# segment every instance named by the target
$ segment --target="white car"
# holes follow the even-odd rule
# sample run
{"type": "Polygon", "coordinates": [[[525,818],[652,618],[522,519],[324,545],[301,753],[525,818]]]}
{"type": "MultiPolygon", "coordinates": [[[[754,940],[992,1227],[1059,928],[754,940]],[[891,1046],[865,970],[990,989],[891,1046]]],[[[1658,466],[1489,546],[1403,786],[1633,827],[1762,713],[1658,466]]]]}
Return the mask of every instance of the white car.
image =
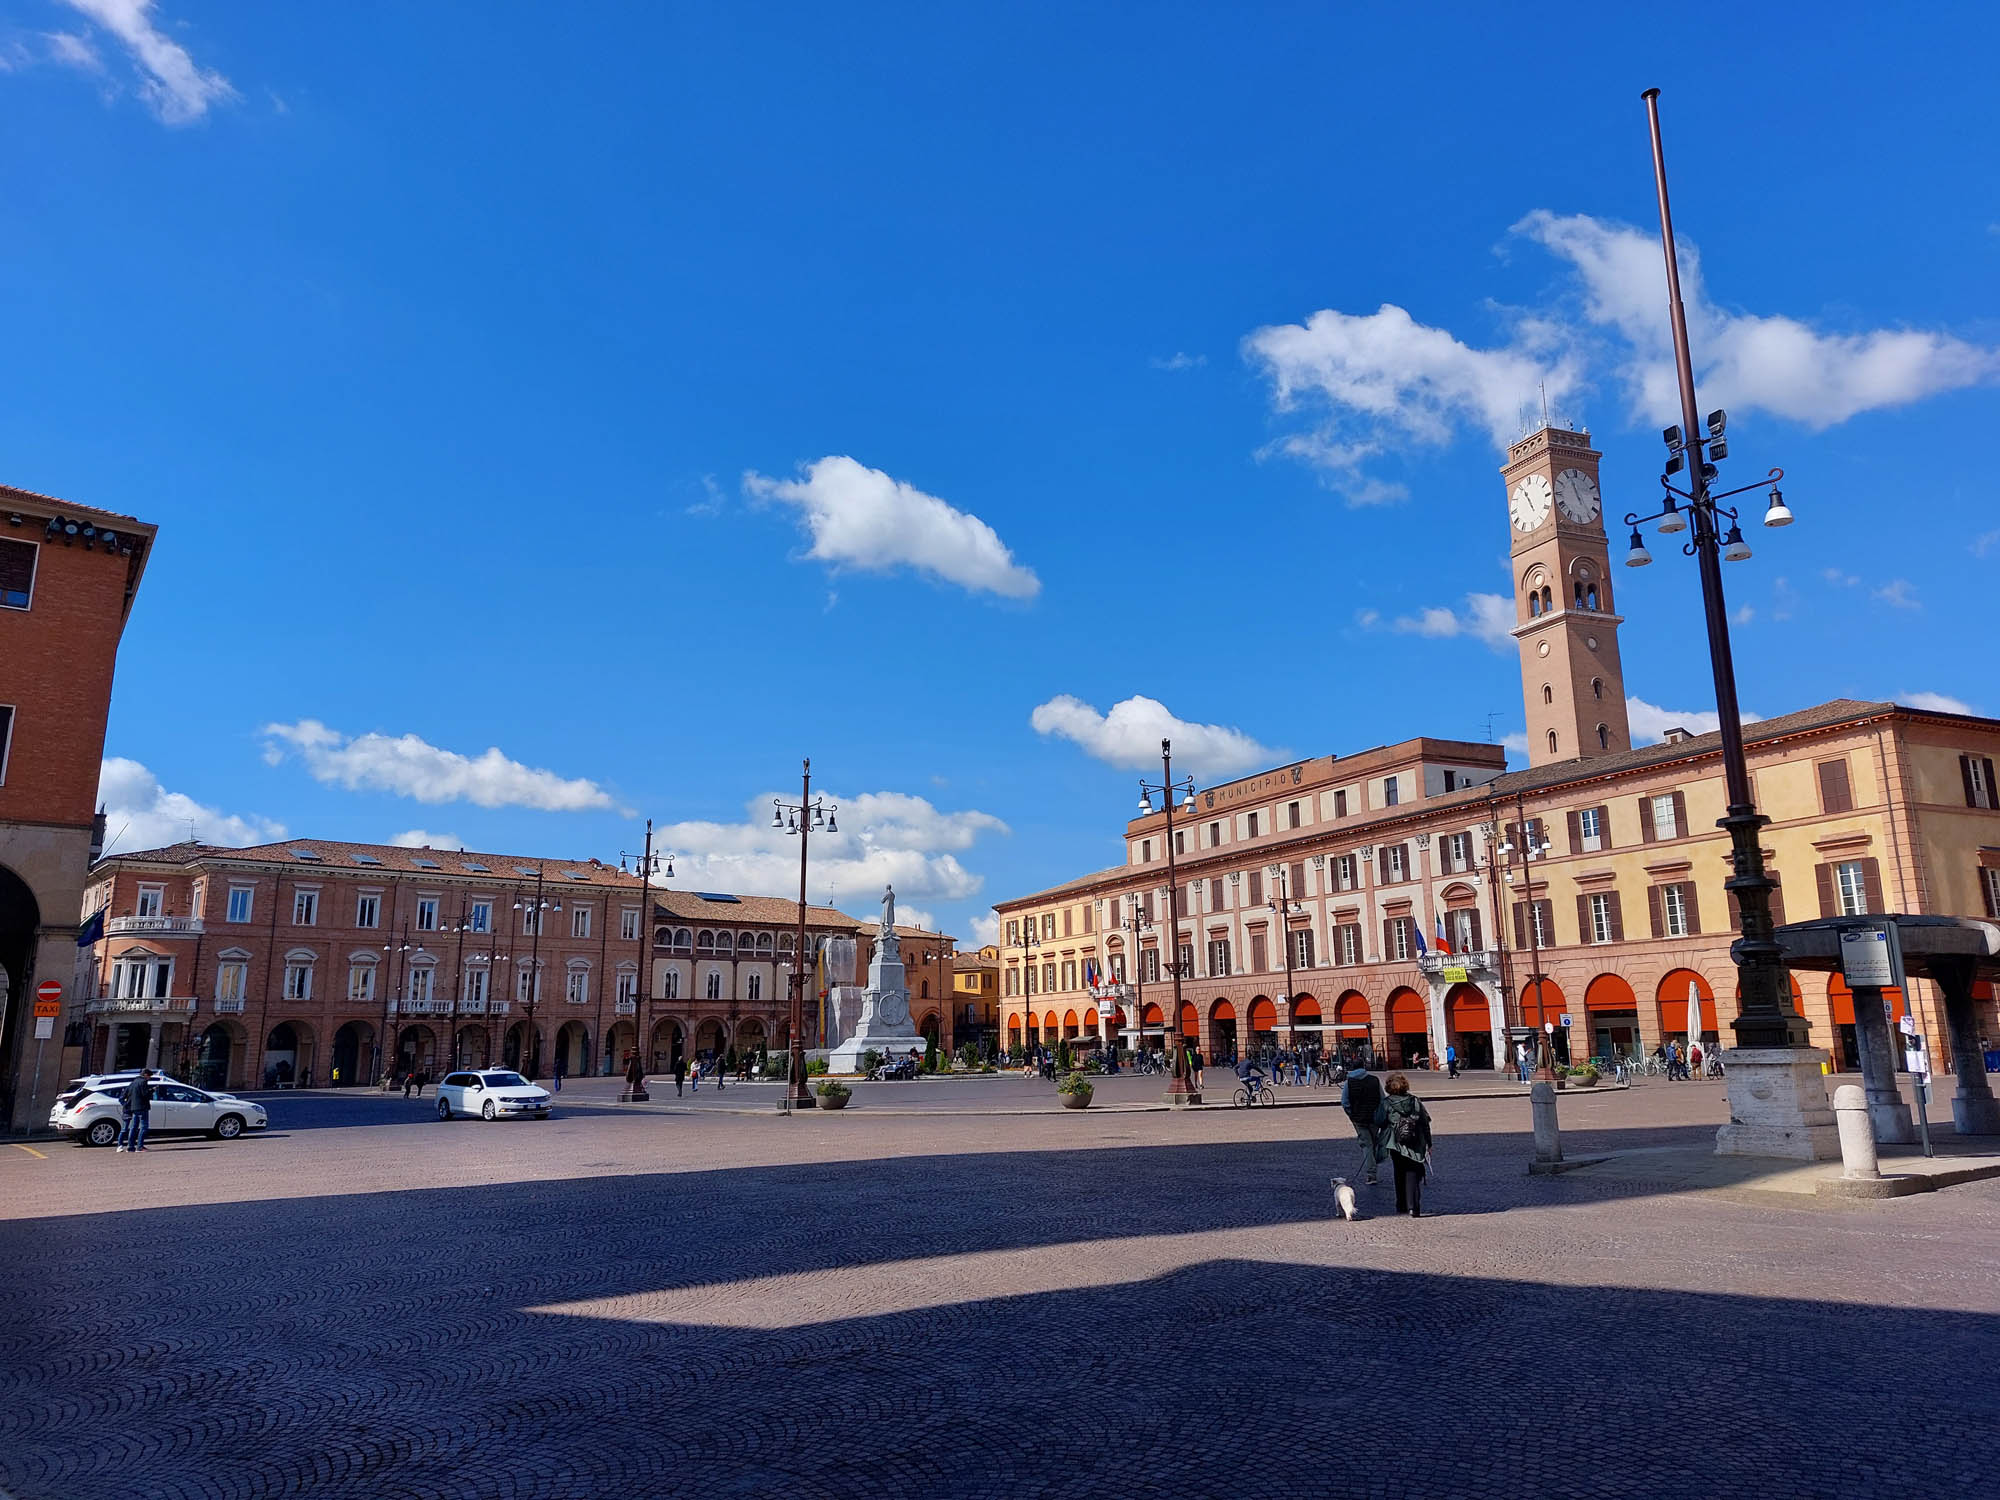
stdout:
{"type": "MultiPolygon", "coordinates": [[[[248,1130],[267,1129],[268,1115],[263,1105],[224,1093],[210,1093],[156,1074],[148,1118],[148,1135],[206,1134],[220,1140],[234,1140],[248,1130]]],[[[48,1123],[58,1132],[91,1145],[108,1147],[117,1141],[124,1125],[123,1094],[135,1074],[128,1072],[76,1080],[57,1100],[48,1123]]]]}
{"type": "Polygon", "coordinates": [[[437,1086],[437,1112],[441,1121],[474,1114],[486,1120],[530,1114],[539,1119],[548,1119],[553,1101],[550,1093],[508,1069],[448,1074],[437,1086]]]}

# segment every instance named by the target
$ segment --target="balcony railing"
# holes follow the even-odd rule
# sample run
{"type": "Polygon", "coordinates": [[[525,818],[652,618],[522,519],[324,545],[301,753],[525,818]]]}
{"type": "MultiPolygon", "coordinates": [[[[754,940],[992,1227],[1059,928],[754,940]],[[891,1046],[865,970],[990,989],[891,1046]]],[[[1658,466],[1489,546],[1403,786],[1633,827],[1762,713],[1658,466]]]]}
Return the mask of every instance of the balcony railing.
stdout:
{"type": "Polygon", "coordinates": [[[615,1013],[619,1015],[634,1015],[636,1011],[636,1001],[629,999],[620,999],[615,1002],[615,1013]]]}
{"type": "Polygon", "coordinates": [[[156,1016],[164,1018],[191,1014],[196,1009],[196,1001],[191,997],[145,998],[139,997],[95,997],[86,1004],[86,1012],[91,1015],[122,1016],[156,1016]]]}
{"type": "Polygon", "coordinates": [[[214,1004],[214,1009],[220,1014],[241,1013],[245,1010],[245,1001],[241,998],[233,999],[218,999],[214,1004]]]}
{"type": "Polygon", "coordinates": [[[1445,969],[1481,970],[1497,972],[1500,963],[1497,950],[1482,949],[1458,953],[1445,954],[1432,950],[1420,955],[1417,961],[1420,971],[1431,976],[1439,976],[1445,969]]]}
{"type": "Polygon", "coordinates": [[[160,936],[197,936],[203,933],[203,922],[200,918],[163,916],[124,916],[107,919],[105,932],[110,936],[145,934],[160,936]]]}

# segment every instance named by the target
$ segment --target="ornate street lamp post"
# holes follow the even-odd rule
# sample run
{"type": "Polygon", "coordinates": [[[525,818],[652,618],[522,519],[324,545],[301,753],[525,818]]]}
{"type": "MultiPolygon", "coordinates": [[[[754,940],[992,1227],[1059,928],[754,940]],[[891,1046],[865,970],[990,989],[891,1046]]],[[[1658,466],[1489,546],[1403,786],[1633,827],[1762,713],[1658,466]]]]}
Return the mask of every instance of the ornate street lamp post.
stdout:
{"type": "Polygon", "coordinates": [[[815,1107],[806,1082],[804,1047],[804,999],[810,957],[807,946],[807,882],[809,839],[815,828],[837,834],[836,806],[811,795],[810,759],[802,761],[802,796],[796,805],[774,798],[773,828],[799,838],[800,860],[797,950],[790,979],[790,1047],[787,1086],[781,1108],[788,1111],[815,1107]]]}
{"type": "Polygon", "coordinates": [[[536,1019],[541,981],[539,957],[539,941],[547,914],[562,912],[560,898],[552,901],[543,899],[545,872],[537,868],[534,893],[524,901],[516,899],[515,910],[532,920],[532,939],[527,1000],[526,1032],[520,1056],[521,1072],[529,1082],[535,1081],[539,1068],[539,1041],[536,1019]]]}
{"type": "MultiPolygon", "coordinates": [[[[1165,842],[1168,871],[1166,935],[1162,942],[1172,945],[1172,1010],[1166,1025],[1170,1078],[1166,1100],[1172,1106],[1200,1105],[1202,1096],[1193,1089],[1181,1028],[1182,990],[1182,966],[1179,960],[1178,898],[1173,827],[1176,798],[1180,796],[1182,812],[1191,814],[1195,811],[1194,784],[1191,776],[1176,782],[1171,769],[1171,740],[1162,738],[1163,779],[1156,785],[1140,779],[1140,808],[1142,817],[1153,813],[1152,796],[1159,793],[1165,813],[1165,842]]],[[[1140,1013],[1143,1029],[1143,1009],[1140,1013]]]]}
{"type": "Polygon", "coordinates": [[[1266,867],[1273,883],[1267,907],[1276,919],[1285,956],[1287,1031],[1295,1048],[1299,1045],[1294,1011],[1292,943],[1289,921],[1291,915],[1304,909],[1303,903],[1292,898],[1289,888],[1287,867],[1280,862],[1266,867]]]}
{"type": "Polygon", "coordinates": [[[647,1003],[650,997],[651,938],[653,917],[650,889],[652,876],[662,873],[670,880],[674,875],[671,853],[654,853],[652,847],[652,819],[646,821],[645,845],[639,855],[620,852],[620,871],[625,874],[629,860],[641,886],[641,904],[638,936],[640,949],[637,982],[634,997],[634,1045],[626,1071],[626,1087],[618,1097],[620,1102],[646,1102],[650,1097],[645,1087],[645,1057],[648,1040],[645,1026],[647,1003]]]}
{"type": "Polygon", "coordinates": [[[1530,1025],[1525,997],[1527,985],[1532,984],[1536,995],[1534,1027],[1537,1033],[1537,1077],[1545,1081],[1554,1079],[1553,1034],[1546,1017],[1546,981],[1539,969],[1540,932],[1530,862],[1548,853],[1549,844],[1537,838],[1534,825],[1526,816],[1524,798],[1518,793],[1516,799],[1517,822],[1512,833],[1499,845],[1498,851],[1510,864],[1504,878],[1510,886],[1515,880],[1514,868],[1517,862],[1522,875],[1523,921],[1529,949],[1529,972],[1522,988],[1522,1025],[1530,1025]]]}
{"type": "Polygon", "coordinates": [[[1627,564],[1640,567],[1651,561],[1637,527],[1655,521],[1661,533],[1674,534],[1692,527],[1693,537],[1682,549],[1697,559],[1716,697],[1728,808],[1720,823],[1732,841],[1733,874],[1724,886],[1737,900],[1741,935],[1731,946],[1739,971],[1740,1011],[1733,1024],[1738,1048],[1806,1048],[1807,1024],[1795,1009],[1769,906],[1772,884],[1764,866],[1759,832],[1768,820],[1756,810],[1747,771],[1719,560],[1742,561],[1750,556],[1737,513],[1717,502],[1754,489],[1769,488],[1765,526],[1782,527],[1794,519],[1777,485],[1784,471],[1772,468],[1766,479],[1730,491],[1711,492],[1717,463],[1727,456],[1726,413],[1713,411],[1700,429],[1689,339],[1682,299],[1655,87],[1644,92],[1650,133],[1683,424],[1664,430],[1670,458],[1660,483],[1667,493],[1662,510],[1650,516],[1627,515],[1632,531],[1627,564]],[[1689,489],[1678,489],[1670,479],[1686,462],[1689,489]],[[1727,534],[1718,536],[1720,517],[1731,521],[1727,534]],[[1676,495],[1686,502],[1685,513],[1675,505],[1676,495]]]}

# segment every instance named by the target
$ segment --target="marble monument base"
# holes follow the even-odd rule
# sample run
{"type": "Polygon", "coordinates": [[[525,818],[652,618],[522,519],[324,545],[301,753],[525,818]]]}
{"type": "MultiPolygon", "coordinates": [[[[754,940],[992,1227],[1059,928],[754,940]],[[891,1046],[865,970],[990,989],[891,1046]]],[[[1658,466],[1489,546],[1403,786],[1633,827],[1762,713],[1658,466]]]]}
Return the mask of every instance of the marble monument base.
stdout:
{"type": "Polygon", "coordinates": [[[1816,1161],[1840,1159],[1838,1132],[1820,1065],[1828,1054],[1815,1048],[1739,1048],[1722,1051],[1731,1121],[1718,1130],[1716,1153],[1816,1161]]]}
{"type": "Polygon", "coordinates": [[[871,1050],[881,1053],[885,1060],[906,1058],[913,1049],[920,1060],[926,1055],[927,1041],[920,1035],[857,1034],[828,1053],[828,1073],[833,1074],[862,1073],[860,1058],[863,1052],[871,1050]]]}

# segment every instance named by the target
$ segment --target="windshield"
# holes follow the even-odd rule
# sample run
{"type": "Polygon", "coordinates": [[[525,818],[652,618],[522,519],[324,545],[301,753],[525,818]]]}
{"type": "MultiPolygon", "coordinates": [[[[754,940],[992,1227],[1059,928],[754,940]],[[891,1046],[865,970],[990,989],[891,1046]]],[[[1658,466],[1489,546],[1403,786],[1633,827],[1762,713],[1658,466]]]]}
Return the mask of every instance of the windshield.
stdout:
{"type": "Polygon", "coordinates": [[[527,1081],[518,1074],[511,1072],[492,1072],[481,1075],[487,1087],[527,1087],[527,1081]]]}

